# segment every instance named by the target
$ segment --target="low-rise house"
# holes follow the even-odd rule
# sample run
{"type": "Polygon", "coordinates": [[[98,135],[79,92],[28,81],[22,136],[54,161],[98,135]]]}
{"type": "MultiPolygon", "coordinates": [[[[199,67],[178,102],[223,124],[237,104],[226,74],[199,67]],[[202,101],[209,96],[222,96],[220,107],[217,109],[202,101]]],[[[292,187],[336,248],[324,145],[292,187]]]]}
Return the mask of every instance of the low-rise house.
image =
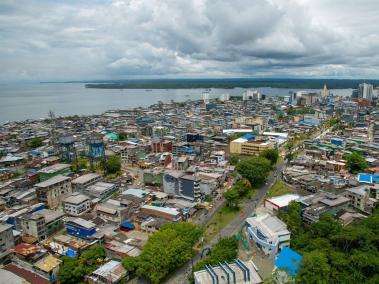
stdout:
{"type": "Polygon", "coordinates": [[[181,218],[181,214],[178,210],[174,208],[162,207],[147,205],[145,205],[141,207],[141,212],[142,212],[151,216],[156,217],[157,217],[172,221],[179,221],[181,218]]]}
{"type": "Polygon", "coordinates": [[[276,217],[269,214],[265,214],[260,216],[250,217],[246,219],[247,228],[247,232],[250,240],[253,240],[260,249],[267,255],[274,259],[281,250],[283,248],[290,245],[290,238],[291,234],[288,230],[286,224],[276,217]]]}
{"type": "MultiPolygon", "coordinates": [[[[51,282],[47,279],[42,277],[36,273],[29,269],[24,268],[14,263],[11,263],[4,266],[4,270],[10,272],[18,277],[17,279],[21,278],[22,282],[19,282],[21,284],[29,283],[32,284],[50,284],[51,282]]],[[[9,279],[7,283],[11,283],[14,284],[19,283],[17,282],[13,282],[12,283],[13,279],[12,280],[8,278],[9,279]]],[[[0,277],[1,279],[5,279],[5,278],[0,272],[0,277]]]]}
{"type": "Polygon", "coordinates": [[[297,201],[300,197],[300,195],[296,194],[286,194],[284,195],[283,195],[271,198],[265,198],[264,201],[264,206],[272,211],[285,210],[286,210],[290,202],[295,201],[297,201]]]}
{"type": "Polygon", "coordinates": [[[122,206],[120,201],[111,199],[110,199],[105,202],[99,204],[95,206],[95,209],[97,216],[109,222],[119,224],[125,220],[127,216],[127,214],[129,210],[123,206],[122,206]]]}
{"type": "Polygon", "coordinates": [[[56,258],[51,255],[47,255],[47,256],[43,258],[34,264],[34,267],[38,274],[42,275],[46,278],[50,280],[49,281],[53,283],[57,280],[57,276],[60,266],[62,262],[60,259],[56,258]]]}
{"type": "Polygon", "coordinates": [[[37,197],[39,202],[46,203],[50,209],[56,208],[60,205],[62,200],[72,193],[71,180],[70,178],[62,175],[58,175],[35,185],[37,197]]]}
{"type": "Polygon", "coordinates": [[[54,164],[50,166],[45,167],[38,171],[39,176],[39,180],[42,182],[47,180],[53,177],[60,175],[66,175],[70,173],[70,167],[72,167],[68,164],[57,163],[59,164],[54,164]]]}
{"type": "Polygon", "coordinates": [[[92,197],[98,198],[101,200],[105,199],[110,196],[115,192],[116,192],[118,188],[117,184],[102,182],[97,182],[94,184],[89,186],[82,191],[85,194],[92,197]]]}
{"type": "Polygon", "coordinates": [[[92,237],[96,232],[96,225],[92,221],[88,221],[81,218],[66,218],[65,223],[65,227],[68,234],[77,237],[84,239],[87,239],[92,237]]]}
{"type": "Polygon", "coordinates": [[[129,280],[129,274],[119,261],[112,260],[103,265],[86,277],[87,283],[92,284],[113,284],[124,283],[129,280]]]}
{"type": "Polygon", "coordinates": [[[89,197],[85,195],[81,194],[75,191],[72,195],[63,200],[63,208],[65,213],[72,216],[79,216],[87,212],[91,209],[91,201],[89,197]]]}
{"type": "Polygon", "coordinates": [[[366,185],[362,185],[357,187],[347,188],[345,192],[345,197],[349,198],[350,199],[350,203],[352,207],[368,214],[371,214],[373,209],[378,201],[377,199],[373,198],[370,197],[371,191],[372,186],[366,185]]]}
{"type": "Polygon", "coordinates": [[[319,191],[318,193],[300,198],[299,202],[302,208],[302,218],[304,223],[309,225],[313,223],[318,221],[323,214],[330,214],[336,216],[340,210],[347,208],[349,204],[350,199],[343,196],[329,193],[323,191],[319,191]]]}
{"type": "Polygon", "coordinates": [[[30,215],[24,215],[21,219],[21,227],[24,234],[29,235],[35,237],[39,241],[44,240],[56,232],[63,227],[63,219],[65,214],[59,211],[51,210],[47,209],[43,209],[34,213],[30,215]]]}

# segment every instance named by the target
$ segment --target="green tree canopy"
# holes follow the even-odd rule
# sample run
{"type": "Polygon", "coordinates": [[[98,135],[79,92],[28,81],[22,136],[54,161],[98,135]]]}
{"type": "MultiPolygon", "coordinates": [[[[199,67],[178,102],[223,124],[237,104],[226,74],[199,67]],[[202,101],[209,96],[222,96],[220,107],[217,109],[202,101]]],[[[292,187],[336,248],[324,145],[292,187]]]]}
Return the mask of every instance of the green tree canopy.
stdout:
{"type": "Polygon", "coordinates": [[[115,155],[108,157],[105,163],[105,169],[108,174],[114,174],[120,172],[121,168],[121,159],[119,156],[115,155]]]}
{"type": "Polygon", "coordinates": [[[240,196],[238,192],[238,191],[232,189],[228,189],[230,190],[225,191],[223,195],[225,199],[226,203],[226,206],[229,207],[234,208],[238,208],[239,204],[240,196]]]}
{"type": "Polygon", "coordinates": [[[328,259],[324,252],[316,251],[311,251],[313,252],[304,253],[304,257],[301,264],[302,268],[298,275],[298,279],[299,283],[310,284],[329,284],[330,282],[329,275],[331,271],[331,267],[328,263],[328,259]]]}
{"type": "Polygon", "coordinates": [[[79,257],[72,258],[67,256],[63,256],[62,259],[63,263],[58,273],[58,277],[59,283],[66,284],[70,284],[85,283],[84,278],[85,275],[90,273],[97,269],[98,266],[102,264],[105,257],[105,252],[104,248],[100,245],[94,245],[86,251],[79,257]]]}
{"type": "Polygon", "coordinates": [[[359,154],[355,152],[352,153],[347,155],[343,158],[347,161],[347,166],[349,170],[350,173],[355,174],[356,174],[363,171],[367,168],[367,163],[365,159],[359,154]]]}
{"type": "Polygon", "coordinates": [[[183,222],[178,223],[171,223],[163,225],[158,232],[154,233],[143,248],[141,254],[137,257],[128,257],[123,260],[124,267],[130,272],[142,277],[147,277],[153,283],[161,283],[163,278],[164,278],[171,272],[182,265],[192,257],[193,253],[192,249],[194,245],[199,239],[202,233],[200,229],[194,224],[183,222]]]}
{"type": "Polygon", "coordinates": [[[265,181],[271,169],[271,165],[270,161],[263,157],[262,157],[256,156],[258,157],[252,157],[245,160],[240,161],[237,165],[236,168],[242,177],[246,178],[250,182],[252,186],[257,187],[261,186],[265,181]]]}
{"type": "Polygon", "coordinates": [[[329,283],[333,284],[346,283],[379,283],[379,239],[378,235],[379,227],[379,212],[375,210],[372,216],[366,218],[359,223],[354,223],[344,227],[330,215],[323,215],[320,220],[309,227],[303,227],[299,232],[292,232],[291,241],[291,247],[304,256],[299,272],[296,278],[296,283],[329,283]]]}
{"type": "Polygon", "coordinates": [[[279,152],[277,148],[272,148],[274,149],[267,149],[263,151],[260,155],[260,156],[265,158],[269,160],[271,164],[271,165],[275,165],[277,163],[279,156],[279,152]]]}
{"type": "Polygon", "coordinates": [[[204,259],[198,262],[194,267],[193,271],[198,271],[204,269],[206,265],[218,265],[220,262],[231,261],[237,258],[238,252],[238,240],[233,236],[225,238],[219,240],[217,244],[213,247],[210,254],[204,259]]]}
{"type": "Polygon", "coordinates": [[[30,147],[34,149],[35,148],[41,147],[42,145],[42,139],[38,137],[34,137],[30,142],[30,147]]]}

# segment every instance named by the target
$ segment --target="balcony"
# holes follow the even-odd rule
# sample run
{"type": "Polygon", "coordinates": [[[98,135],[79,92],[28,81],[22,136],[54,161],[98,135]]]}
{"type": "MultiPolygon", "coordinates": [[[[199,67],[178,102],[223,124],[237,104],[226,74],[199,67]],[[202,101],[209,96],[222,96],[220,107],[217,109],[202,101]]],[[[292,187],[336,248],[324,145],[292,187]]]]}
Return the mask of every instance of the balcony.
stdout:
{"type": "Polygon", "coordinates": [[[275,243],[271,243],[261,238],[258,234],[253,231],[251,227],[248,227],[247,229],[249,234],[253,239],[256,243],[267,249],[271,249],[271,251],[276,252],[278,244],[278,240],[275,241],[275,243]]]}

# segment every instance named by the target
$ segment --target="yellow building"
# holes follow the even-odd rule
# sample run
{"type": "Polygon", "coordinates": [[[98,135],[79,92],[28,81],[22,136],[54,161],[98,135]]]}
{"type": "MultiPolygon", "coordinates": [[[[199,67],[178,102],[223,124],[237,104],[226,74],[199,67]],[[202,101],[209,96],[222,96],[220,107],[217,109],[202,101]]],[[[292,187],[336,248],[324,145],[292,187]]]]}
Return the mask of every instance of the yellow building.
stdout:
{"type": "Polygon", "coordinates": [[[264,141],[254,140],[250,141],[244,138],[239,138],[232,141],[231,140],[230,147],[230,154],[254,155],[258,155],[263,151],[267,149],[271,149],[274,148],[274,144],[272,142],[268,141],[264,141]]]}

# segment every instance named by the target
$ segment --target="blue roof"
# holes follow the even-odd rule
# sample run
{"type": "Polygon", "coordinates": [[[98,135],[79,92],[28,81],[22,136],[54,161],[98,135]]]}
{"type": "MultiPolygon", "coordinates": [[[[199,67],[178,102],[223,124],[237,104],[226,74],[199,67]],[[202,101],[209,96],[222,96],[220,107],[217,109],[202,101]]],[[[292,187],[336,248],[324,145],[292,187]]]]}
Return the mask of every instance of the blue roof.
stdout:
{"type": "Polygon", "coordinates": [[[358,176],[358,180],[359,182],[368,183],[375,183],[379,182],[379,174],[373,174],[363,173],[359,173],[358,176]]]}
{"type": "Polygon", "coordinates": [[[280,269],[285,271],[290,275],[294,277],[298,272],[303,256],[302,256],[288,247],[284,247],[281,252],[279,256],[275,262],[275,266],[280,269]]]}
{"type": "Polygon", "coordinates": [[[71,249],[68,249],[65,254],[67,254],[65,255],[73,258],[77,256],[77,252],[71,249]]]}
{"type": "Polygon", "coordinates": [[[252,139],[254,139],[256,138],[256,135],[248,133],[244,135],[241,137],[249,140],[252,139]]]}
{"type": "Polygon", "coordinates": [[[193,149],[190,147],[183,147],[185,148],[185,152],[187,153],[191,153],[189,154],[193,153],[193,149]]]}
{"type": "Polygon", "coordinates": [[[135,227],[133,224],[127,221],[124,221],[124,222],[120,224],[120,227],[128,229],[134,229],[135,227]]]}

